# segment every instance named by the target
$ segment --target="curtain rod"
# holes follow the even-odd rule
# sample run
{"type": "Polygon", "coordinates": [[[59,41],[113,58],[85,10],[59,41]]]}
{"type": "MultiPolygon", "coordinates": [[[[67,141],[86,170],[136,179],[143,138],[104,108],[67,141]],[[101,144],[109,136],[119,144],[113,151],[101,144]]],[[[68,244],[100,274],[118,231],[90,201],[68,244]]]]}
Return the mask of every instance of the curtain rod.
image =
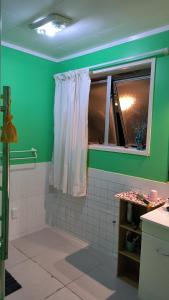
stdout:
{"type": "Polygon", "coordinates": [[[90,72],[93,74],[95,74],[99,72],[99,71],[103,71],[103,69],[99,70],[97,70],[97,68],[102,67],[109,66],[111,65],[112,67],[117,65],[119,64],[123,64],[136,61],[139,60],[151,58],[161,56],[169,55],[169,48],[163,48],[161,49],[152,51],[148,52],[147,52],[126,58],[114,60],[107,62],[94,65],[90,66],[89,67],[90,72]],[[95,70],[92,70],[93,69],[95,70]]]}
{"type": "MultiPolygon", "coordinates": [[[[145,59],[153,58],[154,57],[165,56],[169,55],[169,48],[163,48],[161,49],[148,52],[147,52],[126,58],[114,60],[103,63],[98,64],[80,68],[74,70],[90,69],[90,74],[96,74],[96,72],[99,72],[98,68],[109,66],[111,67],[115,67],[115,66],[127,63],[131,63],[137,61],[145,59]]],[[[57,73],[53,76],[55,79],[55,76],[66,73],[71,71],[72,70],[68,70],[61,73],[57,73]]],[[[101,69],[99,70],[103,72],[103,69],[101,69]]]]}

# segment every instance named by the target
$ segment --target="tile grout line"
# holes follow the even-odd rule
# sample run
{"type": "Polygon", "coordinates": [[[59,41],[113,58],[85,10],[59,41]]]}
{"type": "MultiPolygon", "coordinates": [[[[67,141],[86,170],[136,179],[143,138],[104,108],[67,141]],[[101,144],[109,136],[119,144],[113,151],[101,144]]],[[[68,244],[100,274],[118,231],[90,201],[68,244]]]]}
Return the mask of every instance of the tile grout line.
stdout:
{"type": "Polygon", "coordinates": [[[86,300],[77,294],[67,286],[66,288],[80,299],[82,300],[86,300]]]}
{"type": "Polygon", "coordinates": [[[66,288],[64,286],[58,289],[54,292],[44,298],[44,299],[48,299],[52,296],[56,294],[56,293],[60,291],[64,288],[66,288]]]}
{"type": "MultiPolygon", "coordinates": [[[[17,250],[19,250],[17,251],[24,255],[27,259],[26,259],[22,262],[28,261],[30,260],[31,261],[39,266],[42,270],[46,271],[46,273],[48,273],[51,277],[52,278],[56,279],[59,283],[63,285],[62,289],[64,286],[64,284],[59,280],[51,273],[43,267],[36,261],[32,258],[34,258],[37,256],[30,257],[21,250],[17,248],[18,247],[11,245],[17,250]]],[[[17,264],[18,265],[22,263],[23,262],[17,264]]]]}
{"type": "Polygon", "coordinates": [[[56,295],[54,294],[58,294],[56,293],[62,290],[62,289],[67,288],[72,294],[76,295],[79,299],[84,300],[86,299],[80,298],[82,297],[78,295],[68,287],[67,286],[63,286],[63,287],[55,291],[55,292],[44,298],[44,300],[51,298],[49,297],[56,295]]]}
{"type": "MultiPolygon", "coordinates": [[[[43,299],[48,299],[48,298],[56,293],[58,293],[56,292],[64,288],[65,286],[66,285],[62,285],[64,284],[60,281],[48,271],[44,268],[37,262],[33,260],[33,257],[30,257],[21,250],[16,247],[17,246],[12,245],[15,249],[26,257],[26,259],[20,263],[16,264],[14,267],[19,265],[27,261],[31,261],[36,264],[43,270],[48,274],[49,274],[51,278],[53,278],[57,281],[63,286],[59,288],[55,291],[55,292],[48,296],[43,299]]],[[[11,268],[12,270],[12,267],[11,268]]]]}
{"type": "Polygon", "coordinates": [[[27,258],[23,260],[24,261],[19,262],[14,265],[10,266],[9,264],[9,266],[5,265],[5,269],[9,269],[8,268],[12,270],[14,268],[22,264],[22,263],[26,263],[25,262],[30,260],[27,258]]]}
{"type": "MultiPolygon", "coordinates": [[[[71,280],[70,282],[65,284],[63,283],[54,275],[45,268],[42,266],[36,261],[32,259],[30,260],[35,263],[50,275],[51,275],[52,278],[54,278],[65,287],[68,287],[66,286],[77,280],[83,276],[85,275],[83,274],[79,275],[76,279],[71,280]]],[[[102,266],[102,263],[98,263],[97,265],[89,270],[88,273],[85,274],[87,274],[92,271],[96,268],[100,266],[101,264],[102,266]]]]}
{"type": "Polygon", "coordinates": [[[96,266],[92,268],[88,271],[87,272],[80,275],[75,279],[71,280],[70,282],[65,285],[65,287],[69,287],[67,286],[69,285],[75,281],[79,280],[79,279],[85,275],[87,275],[96,268],[99,267],[100,264],[96,265],[96,266]]]}
{"type": "Polygon", "coordinates": [[[10,266],[8,267],[12,269],[21,264],[31,259],[29,258],[31,257],[29,257],[23,252],[11,243],[12,247],[16,250],[21,254],[25,256],[25,259],[23,261],[19,262],[14,265],[10,267],[10,266]]]}
{"type": "Polygon", "coordinates": [[[31,260],[31,257],[29,256],[23,251],[20,249],[16,247],[18,246],[16,246],[12,244],[12,245],[15,249],[26,257],[26,258],[31,260]]]}
{"type": "Polygon", "coordinates": [[[53,278],[60,283],[63,287],[62,288],[65,286],[60,280],[55,277],[57,276],[55,276],[51,273],[45,268],[38,263],[37,261],[33,260],[33,258],[29,259],[34,263],[36,264],[43,270],[48,274],[49,274],[51,278],[53,278]]]}
{"type": "MultiPolygon", "coordinates": [[[[62,286],[62,287],[58,289],[54,294],[57,293],[57,291],[58,291],[66,287],[67,288],[68,288],[68,284],[69,285],[75,281],[79,280],[79,279],[85,275],[87,275],[89,273],[100,266],[102,266],[102,263],[98,262],[98,264],[94,267],[92,268],[85,274],[84,273],[80,275],[76,278],[65,284],[62,282],[54,275],[45,268],[38,263],[37,261],[33,260],[33,258],[29,259],[36,264],[42,269],[48,273],[51,277],[52,278],[53,278],[59,282],[62,286]]],[[[52,294],[48,296],[49,297],[44,299],[48,299],[51,296],[53,295],[53,292],[52,294]]],[[[85,299],[81,298],[79,298],[83,300],[85,299]]],[[[71,290],[70,287],[69,290],[71,290]]],[[[79,297],[78,294],[77,296],[79,297]]]]}

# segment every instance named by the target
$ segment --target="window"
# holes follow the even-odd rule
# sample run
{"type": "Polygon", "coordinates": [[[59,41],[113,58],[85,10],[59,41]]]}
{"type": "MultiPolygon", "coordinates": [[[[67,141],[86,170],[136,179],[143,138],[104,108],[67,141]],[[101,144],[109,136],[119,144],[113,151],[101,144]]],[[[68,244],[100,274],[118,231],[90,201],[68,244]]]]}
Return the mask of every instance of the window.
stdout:
{"type": "Polygon", "coordinates": [[[119,68],[105,69],[105,70],[93,72],[89,100],[89,147],[95,149],[101,149],[110,151],[127,152],[145,155],[149,155],[150,149],[150,139],[151,117],[153,77],[154,75],[154,60],[147,60],[143,62],[129,64],[119,68]]]}

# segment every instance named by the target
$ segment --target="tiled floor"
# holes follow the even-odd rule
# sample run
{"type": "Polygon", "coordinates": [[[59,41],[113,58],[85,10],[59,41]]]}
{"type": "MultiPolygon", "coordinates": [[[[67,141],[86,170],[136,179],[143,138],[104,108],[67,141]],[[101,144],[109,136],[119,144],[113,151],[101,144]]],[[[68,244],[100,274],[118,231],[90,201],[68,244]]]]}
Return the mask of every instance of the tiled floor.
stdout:
{"type": "Polygon", "coordinates": [[[45,229],[17,240],[11,242],[9,250],[9,258],[6,264],[7,269],[22,286],[23,288],[5,298],[8,300],[42,300],[44,299],[53,300],[137,300],[137,290],[133,288],[116,278],[115,261],[112,257],[107,256],[93,249],[86,243],[58,229],[45,228],[45,229]]]}

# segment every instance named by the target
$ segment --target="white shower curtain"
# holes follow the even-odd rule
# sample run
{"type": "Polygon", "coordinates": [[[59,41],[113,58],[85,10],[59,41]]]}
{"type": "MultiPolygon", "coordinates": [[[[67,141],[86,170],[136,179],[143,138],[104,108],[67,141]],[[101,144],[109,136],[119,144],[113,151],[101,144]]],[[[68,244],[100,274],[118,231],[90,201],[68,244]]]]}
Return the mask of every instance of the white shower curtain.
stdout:
{"type": "Polygon", "coordinates": [[[81,70],[73,71],[55,75],[56,88],[55,93],[54,118],[54,148],[53,155],[52,172],[50,182],[54,187],[63,192],[76,197],[85,196],[86,194],[86,183],[87,161],[88,137],[88,106],[90,83],[89,70],[85,69],[81,70]]]}

